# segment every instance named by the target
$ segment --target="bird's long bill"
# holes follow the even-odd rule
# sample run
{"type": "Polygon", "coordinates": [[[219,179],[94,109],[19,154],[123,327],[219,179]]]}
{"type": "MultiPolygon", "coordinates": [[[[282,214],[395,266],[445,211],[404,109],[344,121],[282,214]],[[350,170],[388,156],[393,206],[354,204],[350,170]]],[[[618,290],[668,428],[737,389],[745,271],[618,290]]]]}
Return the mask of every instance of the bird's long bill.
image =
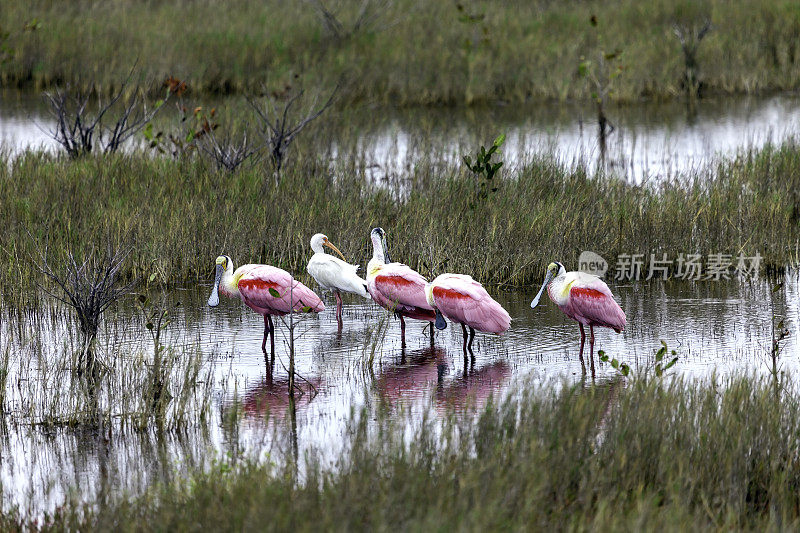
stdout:
{"type": "Polygon", "coordinates": [[[339,255],[342,260],[346,261],[343,255],[339,250],[338,248],[328,241],[324,241],[322,246],[327,246],[333,250],[339,255]]]}
{"type": "Polygon", "coordinates": [[[531,308],[535,308],[538,304],[543,292],[550,282],[552,280],[553,276],[552,272],[548,271],[543,284],[536,297],[532,300],[531,304],[531,308]]]}
{"type": "Polygon", "coordinates": [[[385,263],[390,263],[392,262],[389,255],[388,248],[388,243],[385,234],[382,236],[382,240],[384,251],[384,259],[385,263]]]}
{"type": "Polygon", "coordinates": [[[437,329],[442,330],[446,329],[447,325],[447,324],[441,312],[437,309],[435,309],[435,317],[436,315],[435,325],[437,329]]]}
{"type": "Polygon", "coordinates": [[[216,272],[215,279],[211,294],[207,302],[210,307],[215,307],[219,304],[219,300],[218,287],[223,273],[223,269],[221,264],[216,264],[216,272]]]}

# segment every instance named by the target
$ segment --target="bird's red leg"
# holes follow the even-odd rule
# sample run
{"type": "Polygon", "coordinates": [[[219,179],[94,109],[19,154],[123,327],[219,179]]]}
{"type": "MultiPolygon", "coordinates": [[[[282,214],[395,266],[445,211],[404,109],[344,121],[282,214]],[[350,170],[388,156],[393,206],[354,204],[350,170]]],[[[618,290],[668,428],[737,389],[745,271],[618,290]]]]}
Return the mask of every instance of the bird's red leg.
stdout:
{"type": "Polygon", "coordinates": [[[579,357],[582,368],[582,372],[585,376],[586,372],[586,369],[583,357],[583,352],[585,341],[585,333],[584,329],[583,324],[579,322],[579,326],[581,334],[581,341],[579,353],[579,357]]]}
{"type": "Polygon", "coordinates": [[[404,348],[405,344],[405,324],[403,316],[400,314],[398,314],[400,320],[401,326],[401,344],[404,348]]]}
{"type": "Polygon", "coordinates": [[[466,327],[464,324],[460,324],[462,325],[463,341],[463,352],[465,356],[465,362],[466,364],[467,347],[468,339],[468,335],[466,327]]]}
{"type": "Polygon", "coordinates": [[[341,321],[342,319],[342,304],[343,306],[342,299],[340,293],[336,290],[335,295],[337,305],[337,309],[336,314],[337,321],[341,321]]]}
{"type": "Polygon", "coordinates": [[[589,353],[591,368],[592,377],[594,380],[595,374],[595,370],[593,354],[594,354],[593,348],[594,344],[594,340],[593,325],[590,324],[590,355],[589,353]]]}

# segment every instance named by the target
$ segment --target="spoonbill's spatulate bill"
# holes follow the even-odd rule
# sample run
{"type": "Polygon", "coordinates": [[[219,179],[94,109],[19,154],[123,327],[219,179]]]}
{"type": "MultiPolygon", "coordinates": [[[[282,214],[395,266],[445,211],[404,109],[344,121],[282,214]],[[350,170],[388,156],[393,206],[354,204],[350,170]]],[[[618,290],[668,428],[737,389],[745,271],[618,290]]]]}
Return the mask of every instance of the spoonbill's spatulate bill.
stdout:
{"type": "Polygon", "coordinates": [[[325,309],[324,304],[314,292],[282,269],[267,265],[249,264],[243,265],[234,271],[233,262],[229,256],[222,255],[216,258],[216,274],[213,289],[208,301],[208,306],[215,307],[219,304],[219,293],[232,298],[239,298],[256,313],[263,315],[265,327],[262,348],[269,371],[273,367],[275,356],[273,315],[282,316],[292,312],[312,312],[319,313],[325,309]],[[271,361],[267,358],[266,343],[268,335],[271,340],[271,361]]]}
{"type": "MultiPolygon", "coordinates": [[[[367,288],[374,301],[399,317],[401,324],[401,340],[405,346],[405,326],[404,317],[427,321],[432,323],[437,319],[432,307],[428,302],[425,293],[426,278],[404,264],[390,261],[385,231],[381,228],[374,228],[371,233],[371,237],[373,248],[373,258],[368,262],[367,283],[367,288]]],[[[431,328],[431,343],[433,343],[433,328],[431,328]]]]}
{"type": "Polygon", "coordinates": [[[428,302],[434,309],[437,315],[436,327],[442,329],[446,328],[442,315],[455,323],[461,324],[464,337],[463,349],[466,356],[467,350],[472,355],[472,344],[476,330],[489,333],[499,334],[509,329],[511,320],[510,316],[506,310],[488,294],[484,287],[470,276],[466,275],[446,273],[439,276],[426,285],[426,297],[428,302]],[[468,342],[467,335],[467,327],[470,333],[468,342]]]}
{"type": "Polygon", "coordinates": [[[540,290],[531,303],[532,308],[536,307],[543,292],[546,288],[550,298],[565,315],[579,323],[581,335],[581,342],[579,356],[582,367],[585,374],[585,366],[583,355],[585,336],[584,326],[590,326],[590,357],[592,377],[595,373],[593,354],[594,338],[593,327],[598,326],[612,329],[619,334],[626,326],[626,315],[614,299],[609,287],[597,276],[578,271],[566,272],[562,264],[556,261],[548,266],[544,282],[540,290]]]}
{"type": "Polygon", "coordinates": [[[356,294],[365,298],[369,298],[366,280],[358,276],[357,271],[360,266],[347,263],[341,253],[328,239],[324,234],[318,233],[311,238],[311,248],[314,253],[307,266],[307,271],[317,282],[322,289],[332,291],[335,296],[337,305],[336,314],[337,322],[342,320],[342,305],[341,292],[356,294]],[[341,259],[325,253],[324,247],[328,247],[338,254],[341,259]]]}

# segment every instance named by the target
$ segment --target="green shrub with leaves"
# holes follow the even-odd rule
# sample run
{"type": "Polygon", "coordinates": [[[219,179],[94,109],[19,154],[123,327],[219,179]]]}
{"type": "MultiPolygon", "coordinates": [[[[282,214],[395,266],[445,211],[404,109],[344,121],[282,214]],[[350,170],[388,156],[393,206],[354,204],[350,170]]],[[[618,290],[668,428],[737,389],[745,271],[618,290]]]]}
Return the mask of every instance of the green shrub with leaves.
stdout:
{"type": "Polygon", "coordinates": [[[475,157],[475,161],[468,155],[463,156],[463,160],[467,167],[474,175],[476,179],[476,188],[475,195],[476,199],[482,200],[487,198],[489,194],[497,191],[498,187],[494,185],[493,179],[498,171],[503,166],[504,162],[492,162],[492,157],[502,145],[505,141],[505,134],[502,134],[496,138],[491,146],[487,150],[485,146],[481,146],[475,157]]]}

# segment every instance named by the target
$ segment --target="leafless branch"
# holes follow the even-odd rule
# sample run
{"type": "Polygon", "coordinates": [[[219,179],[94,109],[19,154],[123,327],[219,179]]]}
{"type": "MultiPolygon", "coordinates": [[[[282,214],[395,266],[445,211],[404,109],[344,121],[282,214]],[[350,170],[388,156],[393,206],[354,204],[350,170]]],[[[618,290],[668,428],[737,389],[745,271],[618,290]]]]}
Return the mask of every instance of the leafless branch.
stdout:
{"type": "Polygon", "coordinates": [[[141,91],[138,86],[123,104],[111,126],[106,125],[105,116],[122,100],[131,75],[129,75],[115,95],[105,103],[98,101],[96,113],[92,116],[86,111],[92,96],[79,92],[72,92],[69,87],[44,93],[44,97],[56,122],[56,126],[46,132],[64,148],[70,158],[74,159],[98,150],[107,153],[115,152],[128,140],[144,128],[155,116],[172,93],[168,91],[165,98],[150,108],[140,95],[141,91]]]}
{"type": "Polygon", "coordinates": [[[310,123],[321,115],[324,111],[330,107],[338,90],[338,84],[328,99],[322,106],[315,110],[316,102],[312,103],[310,110],[305,114],[301,112],[297,117],[292,111],[293,105],[303,97],[304,91],[300,90],[291,95],[285,102],[282,110],[278,111],[273,100],[269,96],[262,106],[254,99],[248,98],[248,102],[255,111],[260,122],[259,129],[269,154],[276,176],[280,172],[286,154],[290,145],[297,135],[310,123]]]}
{"type": "Polygon", "coordinates": [[[132,289],[133,283],[121,284],[118,272],[132,250],[127,247],[115,247],[108,243],[102,253],[93,248],[85,256],[84,260],[79,260],[71,250],[54,267],[47,247],[34,246],[35,251],[31,258],[35,267],[50,283],[39,283],[42,290],[49,295],[72,308],[78,320],[79,327],[86,340],[86,346],[81,362],[88,368],[93,366],[94,362],[93,346],[103,314],[107,308],[132,289]]]}
{"type": "Polygon", "coordinates": [[[317,13],[326,32],[334,39],[340,41],[363,32],[375,31],[379,21],[392,4],[391,0],[362,0],[355,15],[350,23],[346,23],[320,0],[309,0],[317,13]]]}
{"type": "Polygon", "coordinates": [[[236,171],[238,167],[255,154],[257,151],[249,141],[246,132],[238,141],[234,139],[232,135],[226,134],[220,141],[212,128],[207,134],[201,137],[199,144],[200,149],[213,160],[218,169],[232,172],[236,171]]]}
{"type": "Polygon", "coordinates": [[[326,8],[326,6],[319,0],[312,0],[312,3],[321,19],[323,25],[326,31],[333,37],[337,39],[341,39],[345,36],[345,32],[343,26],[332,12],[326,8]]]}
{"type": "Polygon", "coordinates": [[[699,65],[697,59],[697,53],[701,42],[712,28],[711,21],[706,18],[701,21],[683,22],[684,23],[673,22],[673,32],[680,42],[684,57],[684,81],[687,90],[692,97],[697,97],[700,85],[699,74],[699,65]]]}

